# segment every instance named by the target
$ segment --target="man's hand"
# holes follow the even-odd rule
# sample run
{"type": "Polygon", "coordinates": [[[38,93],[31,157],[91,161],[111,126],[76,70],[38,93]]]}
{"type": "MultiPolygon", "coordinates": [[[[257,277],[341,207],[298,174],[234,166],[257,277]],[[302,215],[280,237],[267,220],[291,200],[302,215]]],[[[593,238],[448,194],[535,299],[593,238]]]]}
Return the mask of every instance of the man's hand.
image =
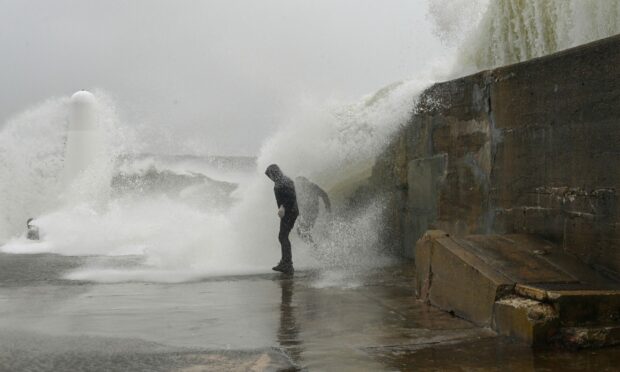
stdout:
{"type": "Polygon", "coordinates": [[[285,215],[285,210],[284,206],[281,206],[278,210],[278,214],[279,218],[283,218],[285,215]]]}

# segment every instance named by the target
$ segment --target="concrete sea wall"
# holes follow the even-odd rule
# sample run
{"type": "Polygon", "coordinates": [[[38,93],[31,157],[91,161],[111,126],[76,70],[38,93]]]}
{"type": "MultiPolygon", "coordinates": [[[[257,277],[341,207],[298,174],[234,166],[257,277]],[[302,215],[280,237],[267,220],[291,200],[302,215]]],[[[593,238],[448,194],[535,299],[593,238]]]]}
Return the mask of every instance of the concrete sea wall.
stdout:
{"type": "Polygon", "coordinates": [[[406,256],[413,257],[416,241],[429,229],[441,229],[453,235],[528,233],[548,239],[585,262],[611,275],[620,273],[620,207],[618,191],[620,187],[620,35],[552,55],[434,85],[424,93],[410,121],[395,137],[374,165],[367,191],[386,195],[389,214],[385,237],[388,243],[406,256]]]}

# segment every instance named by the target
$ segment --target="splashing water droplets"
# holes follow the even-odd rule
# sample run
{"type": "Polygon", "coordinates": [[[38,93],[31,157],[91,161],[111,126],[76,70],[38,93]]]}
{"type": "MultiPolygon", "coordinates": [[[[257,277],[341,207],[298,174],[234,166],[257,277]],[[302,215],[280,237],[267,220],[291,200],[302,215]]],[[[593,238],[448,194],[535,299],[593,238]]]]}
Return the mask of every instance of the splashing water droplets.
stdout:
{"type": "MultiPolygon", "coordinates": [[[[328,267],[353,270],[383,263],[385,259],[379,237],[386,208],[379,195],[366,200],[357,200],[354,208],[346,208],[346,199],[369,175],[375,160],[395,133],[410,120],[419,94],[434,82],[433,75],[417,71],[415,79],[394,83],[354,103],[306,104],[281,124],[278,130],[264,142],[257,160],[249,167],[230,157],[223,157],[229,168],[212,166],[208,157],[139,154],[145,144],[139,141],[141,128],[119,120],[113,101],[103,92],[51,99],[10,119],[0,132],[0,237],[4,252],[50,252],[68,255],[133,256],[125,266],[116,261],[92,262],[67,276],[72,279],[110,282],[132,280],[163,281],[171,282],[193,280],[206,276],[266,272],[279,259],[278,224],[272,186],[263,173],[268,164],[277,163],[290,178],[303,175],[325,188],[343,212],[330,219],[323,217],[316,224],[316,247],[305,245],[292,232],[295,266],[303,268],[328,267]],[[77,103],[90,107],[93,96],[96,100],[96,111],[78,111],[96,123],[92,138],[72,126],[71,105],[77,103]],[[32,216],[40,228],[43,242],[29,243],[24,236],[25,223],[32,216]]],[[[620,4],[613,0],[514,0],[444,1],[429,2],[429,16],[435,20],[437,35],[447,43],[459,45],[453,76],[537,57],[620,32],[620,4]]],[[[195,133],[196,139],[213,133],[195,133]]]]}

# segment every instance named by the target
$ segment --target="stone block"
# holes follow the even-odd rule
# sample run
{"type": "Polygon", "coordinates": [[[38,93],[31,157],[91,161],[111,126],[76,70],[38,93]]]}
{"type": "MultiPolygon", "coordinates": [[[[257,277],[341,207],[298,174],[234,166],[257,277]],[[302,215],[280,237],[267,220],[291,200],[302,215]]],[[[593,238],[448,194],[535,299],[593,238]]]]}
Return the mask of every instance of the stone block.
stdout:
{"type": "Polygon", "coordinates": [[[487,326],[491,324],[494,302],[502,295],[511,289],[514,284],[508,278],[497,272],[493,268],[458,244],[451,238],[440,232],[434,231],[420,239],[416,253],[416,266],[420,268],[417,274],[418,292],[421,298],[442,309],[469,320],[478,325],[487,326]]]}
{"type": "Polygon", "coordinates": [[[569,348],[581,349],[582,348],[596,348],[610,346],[620,345],[620,327],[616,326],[605,326],[603,327],[569,327],[561,329],[559,339],[562,345],[569,348]]]}
{"type": "Polygon", "coordinates": [[[571,327],[591,325],[602,326],[611,325],[620,326],[620,289],[606,289],[602,284],[594,285],[579,283],[540,283],[538,284],[516,284],[515,291],[518,295],[551,304],[555,309],[563,326],[571,327]]]}
{"type": "Polygon", "coordinates": [[[566,291],[550,292],[549,296],[551,301],[554,305],[564,326],[574,326],[595,325],[599,326],[608,325],[620,325],[620,291],[614,290],[576,290],[572,291],[566,291]]]}
{"type": "Polygon", "coordinates": [[[492,328],[500,334],[518,339],[534,347],[543,347],[549,345],[549,340],[555,336],[559,330],[559,320],[554,308],[550,305],[537,301],[525,298],[514,296],[509,296],[496,302],[494,306],[494,312],[492,328]]]}

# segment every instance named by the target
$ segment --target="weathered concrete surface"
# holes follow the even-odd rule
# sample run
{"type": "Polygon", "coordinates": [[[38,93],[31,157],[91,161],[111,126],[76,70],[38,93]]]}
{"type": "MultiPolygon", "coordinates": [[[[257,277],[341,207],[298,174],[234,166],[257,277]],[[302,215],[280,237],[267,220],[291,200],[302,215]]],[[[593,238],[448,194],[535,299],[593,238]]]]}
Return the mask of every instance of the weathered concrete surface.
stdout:
{"type": "Polygon", "coordinates": [[[597,325],[620,325],[620,292],[617,290],[570,290],[550,291],[548,296],[549,302],[553,303],[564,325],[575,326],[592,324],[597,325]]]}
{"type": "Polygon", "coordinates": [[[424,93],[412,118],[376,163],[370,181],[376,192],[391,196],[389,202],[394,212],[389,218],[390,243],[400,246],[404,255],[413,257],[415,242],[430,228],[442,229],[454,236],[496,233],[532,233],[546,238],[588,263],[612,275],[620,271],[620,206],[618,195],[620,186],[620,78],[620,35],[553,55],[435,85],[424,93]]]}
{"type": "Polygon", "coordinates": [[[514,282],[494,269],[444,233],[433,231],[423,236],[416,252],[416,264],[420,269],[416,273],[417,283],[422,283],[419,287],[418,296],[423,300],[482,326],[489,326],[492,320],[494,303],[507,290],[514,286],[514,282]]]}
{"type": "Polygon", "coordinates": [[[518,235],[478,235],[459,238],[452,237],[441,231],[433,230],[428,232],[419,240],[416,250],[416,288],[418,296],[423,300],[482,326],[490,326],[500,334],[517,338],[535,347],[557,344],[573,347],[583,347],[617,344],[620,327],[620,283],[604,277],[584,263],[579,264],[561,249],[540,238],[518,235]]]}
{"type": "MultiPolygon", "coordinates": [[[[564,345],[574,348],[594,348],[620,344],[620,326],[607,326],[605,327],[574,327],[562,328],[560,331],[564,345]]],[[[617,366],[612,367],[617,368],[617,366]]]]}
{"type": "Polygon", "coordinates": [[[516,338],[522,340],[527,344],[536,347],[543,347],[548,345],[550,340],[555,336],[560,327],[559,318],[552,305],[526,298],[514,296],[508,296],[495,302],[492,328],[496,330],[499,334],[516,338]]]}
{"type": "MultiPolygon", "coordinates": [[[[582,262],[574,262],[568,254],[543,239],[524,235],[476,235],[459,238],[448,236],[446,232],[430,230],[419,240],[416,250],[416,264],[417,292],[419,297],[447,311],[452,311],[461,316],[478,324],[487,326],[491,324],[495,301],[507,294],[515,292],[520,295],[544,302],[552,296],[559,307],[561,301],[569,301],[576,288],[582,289],[579,298],[591,300],[586,303],[589,311],[609,315],[620,309],[620,304],[613,302],[620,300],[619,292],[615,289],[604,293],[610,296],[602,296],[593,288],[620,288],[619,284],[603,277],[582,262]],[[553,288],[556,284],[554,294],[544,297],[540,294],[528,292],[542,291],[538,288],[553,288]],[[559,286],[565,286],[565,292],[558,292],[559,286]],[[580,286],[566,287],[567,283],[580,286]]],[[[576,311],[575,306],[571,305],[571,310],[576,311]]]]}

